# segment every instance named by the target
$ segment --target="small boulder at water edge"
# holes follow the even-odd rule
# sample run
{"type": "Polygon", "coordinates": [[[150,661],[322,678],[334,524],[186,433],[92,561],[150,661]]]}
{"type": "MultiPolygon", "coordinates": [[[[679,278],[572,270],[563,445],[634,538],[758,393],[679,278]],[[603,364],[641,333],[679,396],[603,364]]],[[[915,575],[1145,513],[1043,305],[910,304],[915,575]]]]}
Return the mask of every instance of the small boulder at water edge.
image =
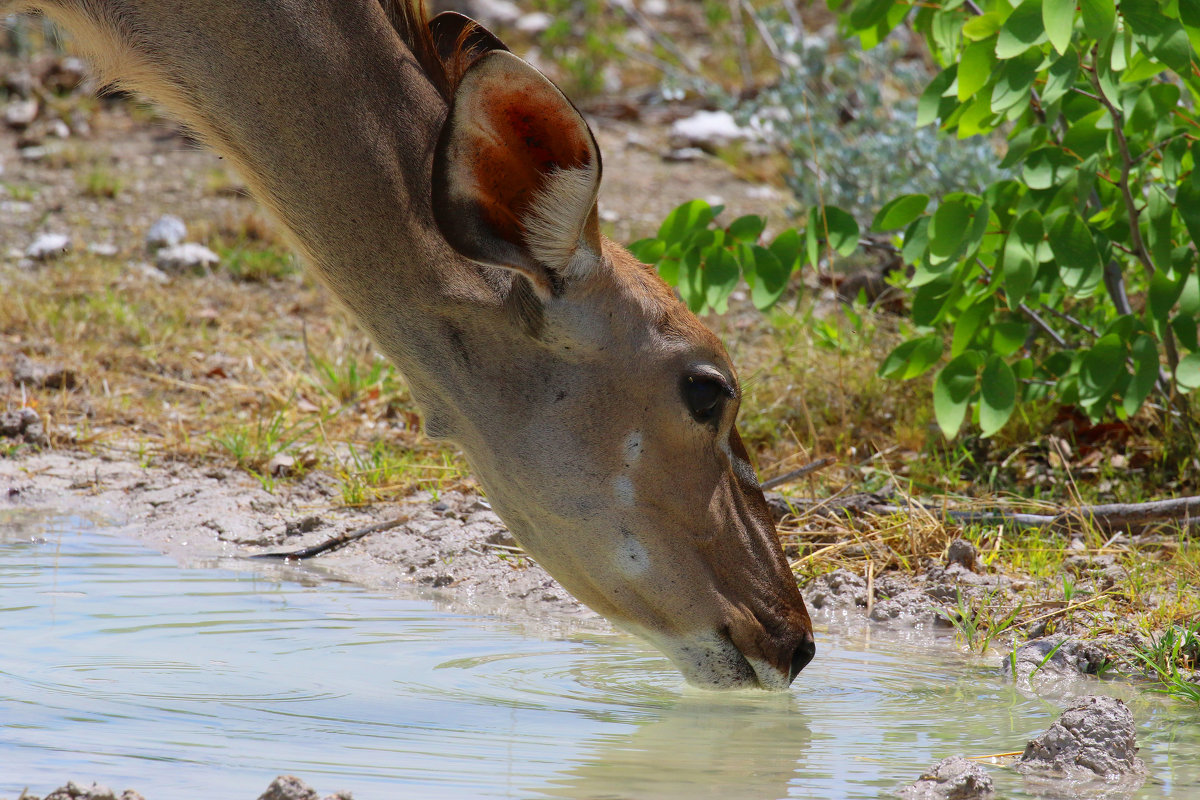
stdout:
{"type": "Polygon", "coordinates": [[[994,788],[991,778],[982,766],[960,755],[949,757],[933,765],[915,782],[905,787],[899,792],[899,796],[905,800],[981,800],[994,797],[994,788]]]}
{"type": "MultiPolygon", "coordinates": [[[[1044,734],[1030,741],[1016,764],[1017,770],[1029,776],[1062,780],[1140,785],[1146,771],[1145,763],[1137,757],[1137,746],[1133,715],[1123,701],[1106,696],[1087,696],[1066,710],[1044,734]]],[[[1081,786],[1077,794],[1082,797],[1098,797],[1105,793],[1081,786]]]]}
{"type": "MultiPolygon", "coordinates": [[[[320,795],[303,781],[294,776],[284,775],[276,778],[260,796],[257,800],[321,800],[320,795]]],[[[325,798],[325,800],[352,800],[351,794],[347,792],[340,792],[325,798]]]]}

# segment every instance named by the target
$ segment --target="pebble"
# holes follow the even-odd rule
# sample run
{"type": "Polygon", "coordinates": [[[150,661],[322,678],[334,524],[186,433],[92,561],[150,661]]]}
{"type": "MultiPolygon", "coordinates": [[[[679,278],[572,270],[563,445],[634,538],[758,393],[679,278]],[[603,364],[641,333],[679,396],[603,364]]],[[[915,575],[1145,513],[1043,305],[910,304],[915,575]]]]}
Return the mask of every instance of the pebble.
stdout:
{"type": "Polygon", "coordinates": [[[128,263],[128,269],[134,274],[139,275],[156,283],[163,284],[169,283],[171,279],[166,273],[154,266],[145,262],[137,261],[128,263]]]}
{"type": "Polygon", "coordinates": [[[208,248],[198,243],[185,243],[164,247],[158,250],[155,258],[157,267],[167,273],[201,272],[210,271],[219,265],[220,259],[218,255],[208,248]]]}
{"type": "Polygon", "coordinates": [[[167,214],[160,217],[151,225],[146,235],[146,247],[151,250],[178,245],[183,242],[187,235],[187,229],[183,220],[176,216],[167,214]]]}
{"type": "Polygon", "coordinates": [[[543,33],[551,27],[554,21],[553,17],[548,14],[542,12],[527,13],[518,18],[515,24],[516,29],[523,32],[534,34],[543,33]]]}
{"type": "Polygon", "coordinates": [[[970,571],[974,571],[978,553],[976,547],[970,542],[963,539],[956,539],[947,547],[946,560],[946,565],[958,564],[970,571]]]}
{"type": "Polygon", "coordinates": [[[5,107],[3,115],[5,123],[13,129],[22,130],[30,125],[36,120],[39,110],[39,105],[36,99],[31,98],[12,101],[5,107]]]}
{"type": "Polygon", "coordinates": [[[28,247],[25,252],[25,256],[36,261],[47,261],[58,257],[70,249],[71,245],[70,238],[66,235],[54,233],[42,233],[28,247]]]}
{"type": "Polygon", "coordinates": [[[728,111],[708,111],[700,110],[689,116],[676,120],[670,127],[670,141],[675,148],[697,147],[709,152],[737,141],[742,141],[760,138],[752,129],[740,125],[728,111]]]}
{"type": "Polygon", "coordinates": [[[59,364],[44,364],[35,362],[23,353],[19,353],[15,358],[11,369],[14,385],[54,390],[63,389],[71,389],[76,386],[77,378],[74,371],[59,364]]]}
{"type": "Polygon", "coordinates": [[[92,243],[87,246],[87,251],[92,254],[102,257],[108,258],[115,257],[119,251],[115,244],[109,243],[92,243]]]}
{"type": "Polygon", "coordinates": [[[967,759],[960,755],[946,758],[930,767],[917,781],[905,787],[899,792],[899,796],[905,800],[973,800],[994,797],[994,786],[991,778],[982,766],[967,759]]]}

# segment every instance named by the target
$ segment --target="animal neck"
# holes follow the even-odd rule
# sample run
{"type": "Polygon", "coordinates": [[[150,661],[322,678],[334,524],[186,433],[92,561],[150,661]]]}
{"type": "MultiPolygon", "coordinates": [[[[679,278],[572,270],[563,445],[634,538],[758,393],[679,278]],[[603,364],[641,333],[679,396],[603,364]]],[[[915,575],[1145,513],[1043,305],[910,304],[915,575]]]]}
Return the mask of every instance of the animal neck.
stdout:
{"type": "Polygon", "coordinates": [[[429,200],[432,153],[447,106],[377,0],[240,2],[218,3],[202,0],[168,4],[130,0],[33,0],[72,33],[98,66],[103,77],[162,103],[235,167],[256,197],[273,211],[313,270],[358,319],[390,358],[405,372],[427,411],[453,390],[447,384],[464,383],[447,374],[470,364],[446,355],[471,336],[448,342],[441,320],[460,303],[494,302],[495,292],[445,244],[433,221],[429,200]]]}

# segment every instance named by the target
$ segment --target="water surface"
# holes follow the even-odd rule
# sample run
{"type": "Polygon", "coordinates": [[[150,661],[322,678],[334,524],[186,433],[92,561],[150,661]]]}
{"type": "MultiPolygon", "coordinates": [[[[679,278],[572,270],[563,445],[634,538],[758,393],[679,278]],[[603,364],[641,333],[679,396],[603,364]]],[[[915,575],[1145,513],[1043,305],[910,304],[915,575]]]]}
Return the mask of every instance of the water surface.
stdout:
{"type": "MultiPolygon", "coordinates": [[[[822,634],[819,655],[787,695],[703,692],[686,687],[664,659],[627,636],[589,633],[552,637],[527,624],[438,612],[431,603],[327,583],[308,585],[225,568],[188,569],[113,532],[69,516],[0,516],[0,797],[16,798],[25,786],[40,794],[73,778],[140,790],[149,800],[252,799],[278,774],[294,773],[325,793],[350,789],[358,800],[406,798],[872,798],[886,796],[939,758],[954,754],[980,755],[1018,750],[1056,718],[1060,708],[1048,700],[1025,697],[998,679],[991,663],[963,656],[949,646],[822,634]]],[[[1142,750],[1152,776],[1137,798],[1200,796],[1200,712],[1114,685],[1097,689],[1132,696],[1142,750]]],[[[1014,772],[992,768],[1001,797],[1032,797],[1014,772]]]]}

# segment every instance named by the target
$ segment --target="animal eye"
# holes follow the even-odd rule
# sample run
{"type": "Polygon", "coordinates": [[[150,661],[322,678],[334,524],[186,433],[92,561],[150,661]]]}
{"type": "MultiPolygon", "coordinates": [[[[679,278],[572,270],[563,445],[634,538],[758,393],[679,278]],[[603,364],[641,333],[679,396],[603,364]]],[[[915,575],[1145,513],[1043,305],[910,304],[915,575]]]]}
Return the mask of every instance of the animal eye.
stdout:
{"type": "Polygon", "coordinates": [[[681,387],[683,399],[693,418],[699,423],[709,423],[719,416],[724,400],[732,395],[732,391],[724,381],[714,376],[690,374],[684,377],[681,387]]]}

